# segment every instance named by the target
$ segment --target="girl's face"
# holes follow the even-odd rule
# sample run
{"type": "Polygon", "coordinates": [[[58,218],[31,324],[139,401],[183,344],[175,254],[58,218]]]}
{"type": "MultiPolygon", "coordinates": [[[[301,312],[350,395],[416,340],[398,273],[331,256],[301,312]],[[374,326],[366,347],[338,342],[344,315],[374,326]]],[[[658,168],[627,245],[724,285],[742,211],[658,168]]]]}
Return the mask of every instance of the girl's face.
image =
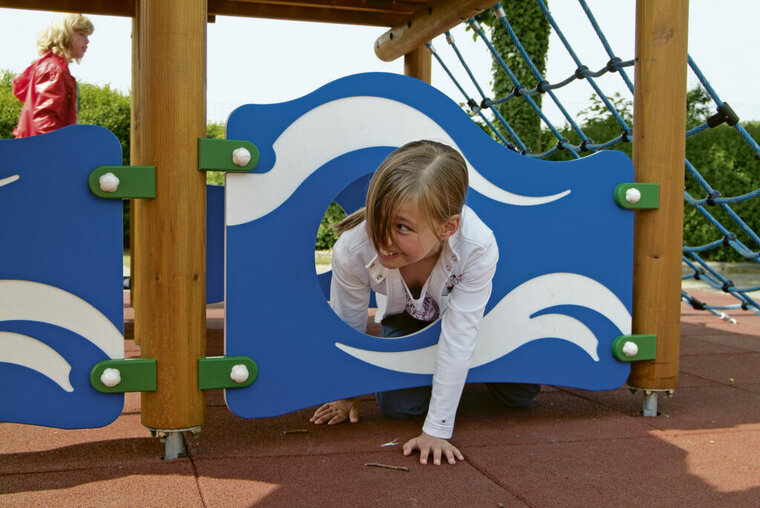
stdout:
{"type": "Polygon", "coordinates": [[[380,249],[378,253],[378,261],[385,267],[391,269],[400,268],[438,255],[441,249],[441,242],[455,232],[459,223],[459,217],[456,216],[438,227],[438,231],[433,231],[423,209],[419,205],[416,200],[409,200],[400,206],[397,214],[392,223],[392,244],[380,249]],[[456,224],[450,224],[453,220],[456,224]]]}
{"type": "Polygon", "coordinates": [[[76,31],[72,41],[70,54],[72,59],[81,59],[84,55],[87,49],[89,38],[88,34],[84,32],[80,31],[76,31]]]}

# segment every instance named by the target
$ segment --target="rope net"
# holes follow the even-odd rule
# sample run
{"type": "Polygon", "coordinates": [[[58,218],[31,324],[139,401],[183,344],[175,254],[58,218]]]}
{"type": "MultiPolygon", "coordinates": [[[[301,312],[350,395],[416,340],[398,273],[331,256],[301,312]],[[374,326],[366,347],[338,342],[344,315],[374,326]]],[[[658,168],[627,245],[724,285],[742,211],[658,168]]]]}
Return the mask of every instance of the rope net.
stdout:
{"type": "MultiPolygon", "coordinates": [[[[452,54],[445,60],[431,43],[426,43],[429,50],[463,96],[465,110],[494,138],[509,148],[529,157],[551,160],[578,158],[606,149],[619,149],[631,154],[632,122],[630,112],[625,110],[626,100],[620,97],[607,97],[596,80],[608,74],[617,74],[633,97],[634,85],[626,70],[633,67],[634,59],[625,60],[616,56],[585,0],[579,0],[580,6],[609,58],[606,64],[597,70],[589,69],[575,52],[543,0],[534,0],[577,68],[575,72],[556,83],[548,82],[523,46],[499,3],[491,9],[499,23],[492,30],[505,30],[521,58],[530,70],[535,85],[530,88],[519,80],[475,17],[468,20],[469,27],[491,54],[496,66],[508,76],[514,88],[506,96],[490,98],[468,65],[450,32],[444,34],[452,54]],[[616,127],[616,135],[602,142],[596,142],[587,134],[558,98],[554,91],[579,81],[587,83],[603,107],[592,108],[596,114],[603,112],[616,127]],[[549,133],[554,142],[542,145],[551,147],[535,154],[497,107],[509,101],[524,101],[540,119],[543,133],[549,133]],[[559,127],[551,122],[540,106],[540,96],[549,97],[567,124],[559,127]],[[462,83],[451,69],[459,65],[471,83],[462,83]],[[474,88],[476,95],[467,92],[465,86],[474,88]]],[[[713,238],[700,245],[683,245],[684,280],[695,279],[733,296],[738,302],[730,305],[710,305],[682,290],[682,300],[696,309],[709,311],[720,318],[733,321],[723,310],[747,308],[760,316],[760,307],[749,293],[759,291],[760,287],[739,287],[718,270],[711,259],[726,259],[726,254],[715,254],[721,249],[731,249],[735,254],[727,257],[750,263],[750,270],[760,269],[760,236],[748,225],[747,218],[758,216],[760,188],[755,188],[741,195],[726,197],[713,187],[687,157],[685,161],[686,179],[685,202],[696,212],[691,214],[707,222],[713,238]]],[[[704,136],[717,127],[727,123],[740,136],[751,160],[760,158],[760,146],[740,122],[736,114],[726,102],[722,101],[690,55],[687,63],[702,87],[696,93],[703,97],[703,103],[712,102],[716,112],[686,132],[687,141],[694,136],[704,136]]]]}

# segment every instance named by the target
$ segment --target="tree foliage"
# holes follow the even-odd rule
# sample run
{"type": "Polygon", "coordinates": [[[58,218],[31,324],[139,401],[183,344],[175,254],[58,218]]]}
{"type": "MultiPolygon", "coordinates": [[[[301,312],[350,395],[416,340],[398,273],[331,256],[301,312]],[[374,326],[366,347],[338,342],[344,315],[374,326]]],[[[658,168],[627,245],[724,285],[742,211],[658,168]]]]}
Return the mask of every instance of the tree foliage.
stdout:
{"type": "Polygon", "coordinates": [[[3,70],[0,74],[0,139],[7,139],[13,137],[12,132],[15,128],[22,108],[22,103],[12,94],[12,82],[16,75],[8,70],[3,70]]]}
{"type": "Polygon", "coordinates": [[[123,165],[128,165],[130,156],[130,96],[112,88],[108,84],[102,87],[82,82],[79,86],[80,101],[77,119],[78,123],[83,124],[99,125],[108,129],[115,134],[121,144],[123,165]]]}
{"type": "MultiPolygon", "coordinates": [[[[721,125],[715,128],[707,130],[687,139],[686,144],[687,159],[693,164],[712,188],[719,192],[721,197],[732,197],[744,195],[760,188],[760,161],[753,151],[734,128],[725,125],[721,125]]],[[[696,208],[686,203],[684,211],[684,240],[688,246],[699,246],[723,239],[723,234],[696,208]]],[[[739,215],[755,233],[760,233],[760,198],[756,197],[749,200],[729,205],[731,209],[739,215]]],[[[759,246],[751,240],[720,206],[707,204],[706,209],[711,214],[743,243],[757,253],[759,246]]],[[[703,257],[716,261],[748,261],[732,249],[721,248],[707,252],[703,257]]],[[[685,187],[691,196],[697,199],[708,198],[707,192],[690,172],[686,172],[685,187]]],[[[748,122],[743,124],[745,128],[754,139],[760,139],[760,122],[748,122]]]]}
{"type": "MultiPolygon", "coordinates": [[[[624,128],[597,95],[593,94],[589,99],[589,106],[578,114],[578,119],[577,123],[586,137],[596,143],[604,143],[624,134],[624,128]]],[[[623,97],[620,93],[616,92],[613,96],[607,98],[628,127],[632,126],[633,113],[631,100],[623,97]]],[[[567,124],[559,130],[561,135],[572,144],[577,146],[581,144],[582,137],[567,124]]],[[[546,149],[557,144],[559,140],[549,129],[542,130],[543,144],[546,149]]],[[[556,152],[545,159],[547,160],[570,160],[575,159],[567,150],[556,152]]],[[[632,153],[632,145],[628,142],[622,142],[610,148],[626,153],[630,157],[632,153]]]]}
{"type": "MultiPolygon", "coordinates": [[[[760,159],[734,128],[724,124],[687,138],[686,143],[686,157],[714,190],[719,192],[722,197],[735,197],[760,189],[760,159]]],[[[701,246],[720,239],[724,236],[698,209],[685,203],[684,216],[684,243],[690,246],[701,246]]],[[[687,91],[687,130],[703,124],[714,112],[712,101],[701,86],[687,91]]],[[[756,233],[760,233],[760,198],[755,198],[730,205],[731,209],[756,233]]],[[[749,248],[757,251],[759,246],[751,240],[720,206],[708,205],[706,210],[749,248]]],[[[733,249],[721,248],[704,253],[703,257],[716,261],[748,261],[733,249]]],[[[704,199],[708,193],[688,170],[685,177],[685,189],[693,198],[704,199]]],[[[747,122],[742,124],[755,141],[760,139],[760,122],[747,122]]]]}
{"type": "Polygon", "coordinates": [[[315,247],[316,250],[322,250],[331,249],[338,237],[332,228],[332,225],[341,221],[346,215],[342,208],[337,203],[332,202],[329,206],[322,220],[318,229],[315,247]]]}
{"type": "MultiPolygon", "coordinates": [[[[545,75],[551,26],[535,1],[505,1],[502,5],[508,20],[518,39],[541,75],[545,75]]],[[[490,9],[480,14],[477,19],[482,24],[488,26],[492,43],[520,84],[529,90],[538,85],[538,80],[501,23],[490,9]]],[[[499,113],[504,117],[526,146],[535,153],[542,152],[542,139],[540,118],[525,99],[515,98],[497,106],[499,113]]],[[[492,87],[495,98],[504,98],[512,92],[516,85],[495,58],[492,64],[492,87]]],[[[541,107],[541,95],[535,95],[531,97],[539,108],[541,107]]],[[[497,123],[497,127],[505,137],[510,138],[505,128],[497,123]]]]}
{"type": "MultiPolygon", "coordinates": [[[[220,139],[226,139],[226,125],[222,122],[212,122],[207,124],[207,138],[220,139]]],[[[212,185],[223,186],[225,173],[222,171],[206,171],[206,178],[207,184],[212,185]]]]}
{"type": "MultiPolygon", "coordinates": [[[[686,157],[713,189],[719,192],[722,197],[732,197],[744,195],[760,188],[760,160],[735,129],[724,124],[687,138],[686,143],[686,157]]],[[[603,143],[620,135],[623,130],[598,96],[591,96],[589,107],[579,114],[579,123],[582,131],[597,143],[603,143]]],[[[689,203],[684,203],[684,244],[690,246],[700,246],[722,239],[723,235],[700,211],[689,203]]],[[[687,130],[702,125],[714,111],[712,101],[701,87],[695,87],[687,92],[686,118],[687,130]]],[[[760,197],[729,205],[753,231],[760,234],[760,197]]],[[[707,205],[706,210],[747,246],[756,251],[758,247],[719,205],[707,205]]],[[[747,261],[731,248],[718,248],[702,254],[703,258],[714,261],[747,261]]],[[[632,125],[632,102],[617,94],[608,98],[628,125],[632,125]]],[[[692,173],[685,171],[685,190],[696,199],[706,199],[707,192],[692,173]]],[[[751,121],[742,123],[748,133],[756,140],[760,139],[760,122],[751,121]]],[[[561,131],[562,136],[574,144],[580,143],[580,136],[566,125],[561,131]]],[[[609,149],[622,151],[631,156],[633,144],[624,142],[615,145],[609,149]]],[[[560,151],[551,155],[547,160],[570,160],[574,158],[566,151],[560,151]]],[[[545,146],[557,142],[556,137],[546,129],[543,133],[545,146]]]]}

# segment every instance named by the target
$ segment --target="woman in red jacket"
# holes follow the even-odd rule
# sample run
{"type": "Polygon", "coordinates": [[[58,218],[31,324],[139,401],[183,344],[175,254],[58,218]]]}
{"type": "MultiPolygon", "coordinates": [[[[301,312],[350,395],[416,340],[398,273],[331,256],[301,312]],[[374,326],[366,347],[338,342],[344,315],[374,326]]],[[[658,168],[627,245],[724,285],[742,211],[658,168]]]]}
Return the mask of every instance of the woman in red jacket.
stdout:
{"type": "Polygon", "coordinates": [[[53,23],[41,33],[37,43],[41,57],[33,63],[13,81],[13,94],[24,103],[17,127],[13,132],[16,138],[28,137],[48,132],[75,123],[77,119],[77,83],[70,73],[68,64],[73,60],[79,61],[85,54],[89,40],[94,28],[90,20],[80,14],[68,14],[53,23]]]}

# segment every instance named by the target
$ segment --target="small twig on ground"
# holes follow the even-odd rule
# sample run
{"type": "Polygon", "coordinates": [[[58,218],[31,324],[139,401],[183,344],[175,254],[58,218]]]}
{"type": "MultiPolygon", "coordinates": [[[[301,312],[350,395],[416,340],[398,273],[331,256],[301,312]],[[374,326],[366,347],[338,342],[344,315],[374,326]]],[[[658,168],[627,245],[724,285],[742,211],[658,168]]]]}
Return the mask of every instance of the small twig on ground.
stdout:
{"type": "Polygon", "coordinates": [[[365,463],[364,466],[377,467],[390,469],[397,470],[410,471],[410,467],[406,466],[397,466],[378,463],[365,463]]]}
{"type": "Polygon", "coordinates": [[[306,429],[293,429],[291,430],[284,430],[283,433],[284,434],[306,433],[310,432],[306,429]]]}
{"type": "Polygon", "coordinates": [[[380,445],[381,447],[385,447],[394,446],[398,444],[398,438],[395,438],[391,441],[380,445]]]}

